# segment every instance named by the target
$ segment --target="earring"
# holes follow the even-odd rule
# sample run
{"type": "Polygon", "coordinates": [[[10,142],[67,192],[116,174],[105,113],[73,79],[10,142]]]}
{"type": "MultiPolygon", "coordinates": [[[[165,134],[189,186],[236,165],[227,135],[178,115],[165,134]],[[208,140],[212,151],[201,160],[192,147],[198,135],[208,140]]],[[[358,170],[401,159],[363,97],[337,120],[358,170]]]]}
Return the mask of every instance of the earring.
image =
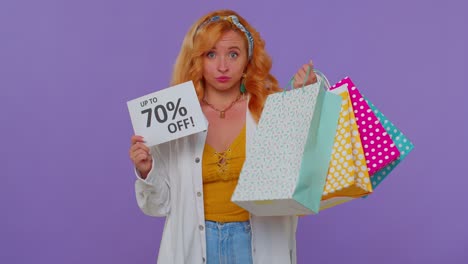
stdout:
{"type": "Polygon", "coordinates": [[[240,87],[240,91],[242,94],[246,93],[245,81],[246,79],[246,75],[244,72],[242,79],[240,87]]]}

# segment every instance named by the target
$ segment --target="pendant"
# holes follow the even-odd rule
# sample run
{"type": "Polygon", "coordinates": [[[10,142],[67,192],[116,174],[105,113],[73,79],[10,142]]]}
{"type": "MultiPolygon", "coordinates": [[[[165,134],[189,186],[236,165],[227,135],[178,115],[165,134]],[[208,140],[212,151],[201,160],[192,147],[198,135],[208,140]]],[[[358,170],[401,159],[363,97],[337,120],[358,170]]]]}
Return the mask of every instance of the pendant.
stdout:
{"type": "Polygon", "coordinates": [[[220,111],[220,118],[224,119],[225,117],[225,111],[220,111]]]}

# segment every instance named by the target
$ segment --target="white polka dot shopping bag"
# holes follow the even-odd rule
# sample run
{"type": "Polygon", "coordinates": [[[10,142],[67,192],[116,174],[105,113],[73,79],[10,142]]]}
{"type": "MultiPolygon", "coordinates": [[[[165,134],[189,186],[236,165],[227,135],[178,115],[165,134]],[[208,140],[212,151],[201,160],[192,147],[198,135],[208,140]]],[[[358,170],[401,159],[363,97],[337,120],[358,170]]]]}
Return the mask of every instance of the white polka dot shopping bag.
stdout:
{"type": "Polygon", "coordinates": [[[273,94],[267,98],[255,135],[247,146],[246,158],[239,179],[238,183],[231,200],[255,215],[267,216],[278,215],[302,215],[318,213],[321,199],[329,164],[341,108],[341,96],[327,91],[324,87],[324,77],[320,77],[319,82],[302,88],[273,94]]]}
{"type": "Polygon", "coordinates": [[[342,99],[341,111],[333,147],[332,154],[325,186],[323,193],[321,205],[321,210],[335,206],[353,199],[368,195],[372,192],[372,188],[360,137],[347,87],[347,85],[343,85],[331,91],[340,95],[342,99]]]}
{"type": "Polygon", "coordinates": [[[339,87],[346,86],[349,93],[361,140],[366,160],[368,171],[371,177],[377,172],[395,160],[400,156],[400,152],[392,139],[369,106],[357,88],[348,76],[330,88],[330,90],[338,89],[339,87]]]}

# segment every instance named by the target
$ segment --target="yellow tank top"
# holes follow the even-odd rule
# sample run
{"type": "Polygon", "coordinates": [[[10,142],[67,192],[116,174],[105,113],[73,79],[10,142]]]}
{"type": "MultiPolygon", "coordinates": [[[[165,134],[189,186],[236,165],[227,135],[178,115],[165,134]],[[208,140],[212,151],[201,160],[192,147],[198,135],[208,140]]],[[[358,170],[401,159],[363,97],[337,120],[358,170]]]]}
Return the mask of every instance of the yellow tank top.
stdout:
{"type": "Polygon", "coordinates": [[[210,221],[227,222],[245,221],[249,219],[249,212],[230,201],[238,180],[245,158],[246,130],[245,125],[240,133],[226,151],[222,152],[218,152],[209,145],[205,143],[202,162],[202,168],[204,195],[204,201],[205,219],[210,221]]]}

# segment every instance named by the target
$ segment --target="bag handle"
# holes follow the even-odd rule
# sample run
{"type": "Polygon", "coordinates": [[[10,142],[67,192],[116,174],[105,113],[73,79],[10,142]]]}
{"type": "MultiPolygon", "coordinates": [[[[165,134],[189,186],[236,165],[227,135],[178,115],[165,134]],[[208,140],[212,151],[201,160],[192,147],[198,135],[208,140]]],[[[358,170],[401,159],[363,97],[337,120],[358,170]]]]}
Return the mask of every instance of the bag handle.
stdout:
{"type": "MultiPolygon", "coordinates": [[[[320,71],[315,69],[313,69],[314,72],[317,76],[317,81],[320,82],[320,87],[328,91],[331,86],[328,80],[324,74],[320,71]]],[[[295,77],[293,76],[288,83],[288,84],[284,90],[283,92],[287,91],[288,89],[286,88],[291,88],[288,90],[292,90],[293,88],[293,84],[295,77]]],[[[305,78],[301,88],[304,88],[305,86],[306,81],[308,78],[310,74],[311,68],[310,64],[307,70],[305,78]]]]}
{"type": "Polygon", "coordinates": [[[324,87],[327,91],[329,90],[331,86],[329,81],[325,75],[320,71],[316,70],[313,71],[316,73],[317,77],[318,80],[320,76],[322,83],[323,81],[325,85],[324,87]]]}

